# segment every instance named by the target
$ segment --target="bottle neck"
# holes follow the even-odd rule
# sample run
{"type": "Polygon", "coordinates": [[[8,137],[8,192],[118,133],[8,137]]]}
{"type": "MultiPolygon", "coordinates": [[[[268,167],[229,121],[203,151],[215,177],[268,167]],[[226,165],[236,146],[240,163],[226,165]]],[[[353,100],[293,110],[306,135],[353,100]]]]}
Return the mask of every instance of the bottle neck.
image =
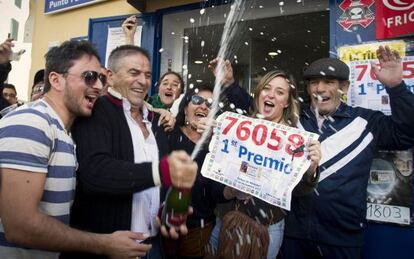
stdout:
{"type": "Polygon", "coordinates": [[[178,191],[183,193],[184,194],[191,193],[191,188],[184,188],[172,187],[178,191]]]}

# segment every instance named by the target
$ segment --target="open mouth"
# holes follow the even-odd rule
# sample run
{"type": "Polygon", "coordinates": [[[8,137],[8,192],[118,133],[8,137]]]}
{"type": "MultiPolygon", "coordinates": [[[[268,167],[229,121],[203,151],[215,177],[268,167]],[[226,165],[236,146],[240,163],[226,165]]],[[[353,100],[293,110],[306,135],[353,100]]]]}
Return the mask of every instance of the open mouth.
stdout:
{"type": "Polygon", "coordinates": [[[96,100],[98,97],[98,95],[96,94],[87,94],[89,95],[85,95],[85,99],[87,100],[89,105],[93,105],[96,100]]]}
{"type": "Polygon", "coordinates": [[[328,97],[315,94],[314,95],[314,99],[319,103],[321,103],[329,101],[331,99],[328,97]]]}
{"type": "Polygon", "coordinates": [[[207,114],[203,112],[196,112],[195,115],[197,118],[203,118],[207,117],[207,114]]]}
{"type": "Polygon", "coordinates": [[[273,103],[269,101],[265,101],[264,104],[265,107],[273,108],[275,106],[274,103],[273,103]]]}
{"type": "Polygon", "coordinates": [[[140,88],[132,88],[131,91],[138,94],[143,94],[144,92],[144,90],[140,88]]]}
{"type": "Polygon", "coordinates": [[[174,96],[175,95],[171,92],[167,92],[164,94],[166,97],[173,98],[174,96]]]}

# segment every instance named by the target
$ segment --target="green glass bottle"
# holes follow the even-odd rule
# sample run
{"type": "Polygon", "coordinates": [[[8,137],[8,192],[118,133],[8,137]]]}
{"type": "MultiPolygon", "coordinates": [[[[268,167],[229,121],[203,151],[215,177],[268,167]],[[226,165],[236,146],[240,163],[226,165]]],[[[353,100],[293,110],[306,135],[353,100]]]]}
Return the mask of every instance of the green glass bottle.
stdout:
{"type": "Polygon", "coordinates": [[[181,225],[185,223],[187,218],[188,212],[188,208],[191,203],[191,189],[187,189],[181,188],[170,187],[166,195],[166,199],[162,214],[163,222],[165,226],[178,228],[181,225]]]}

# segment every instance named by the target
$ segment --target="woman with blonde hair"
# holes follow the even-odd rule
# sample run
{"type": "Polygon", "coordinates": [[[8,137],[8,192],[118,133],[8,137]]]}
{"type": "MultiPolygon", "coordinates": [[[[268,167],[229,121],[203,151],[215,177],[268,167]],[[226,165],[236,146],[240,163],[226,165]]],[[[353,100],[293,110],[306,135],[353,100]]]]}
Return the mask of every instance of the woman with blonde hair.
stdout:
{"type": "MultiPolygon", "coordinates": [[[[230,257],[237,256],[241,258],[276,258],[282,242],[283,237],[285,212],[280,208],[257,198],[249,196],[230,187],[226,187],[225,191],[231,193],[237,198],[235,202],[235,210],[228,213],[224,217],[219,239],[219,256],[224,257],[230,257]],[[238,239],[230,239],[229,236],[237,236],[242,231],[241,237],[249,239],[242,242],[238,239]]],[[[276,70],[268,73],[261,78],[254,92],[254,102],[253,115],[260,118],[292,127],[296,127],[299,117],[299,110],[300,106],[297,97],[297,91],[292,78],[286,73],[280,70],[276,70]]],[[[299,196],[308,194],[312,192],[317,184],[318,174],[318,164],[321,158],[320,145],[318,141],[313,141],[308,145],[309,157],[311,164],[301,181],[294,189],[293,194],[299,196]]]]}

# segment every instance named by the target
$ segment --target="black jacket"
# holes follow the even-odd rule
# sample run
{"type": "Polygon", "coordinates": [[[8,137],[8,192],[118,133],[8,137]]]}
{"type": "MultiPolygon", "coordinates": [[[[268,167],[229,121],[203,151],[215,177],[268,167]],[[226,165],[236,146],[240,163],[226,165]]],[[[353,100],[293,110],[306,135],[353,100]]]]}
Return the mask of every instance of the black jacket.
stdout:
{"type": "MultiPolygon", "coordinates": [[[[110,233],[120,230],[130,230],[131,224],[132,199],[134,193],[154,186],[151,163],[145,163],[135,164],[131,133],[123,110],[122,101],[109,94],[98,99],[94,106],[92,116],[88,118],[77,118],[73,126],[72,132],[76,145],[76,150],[79,167],[77,173],[77,184],[74,202],[72,207],[70,225],[76,228],[97,233],[110,233]]],[[[163,143],[167,141],[163,131],[159,131],[157,137],[160,159],[168,153],[163,143]]],[[[100,258],[92,255],[66,254],[61,258],[100,258]]],[[[157,117],[153,117],[153,127],[157,126],[157,117]]]]}

